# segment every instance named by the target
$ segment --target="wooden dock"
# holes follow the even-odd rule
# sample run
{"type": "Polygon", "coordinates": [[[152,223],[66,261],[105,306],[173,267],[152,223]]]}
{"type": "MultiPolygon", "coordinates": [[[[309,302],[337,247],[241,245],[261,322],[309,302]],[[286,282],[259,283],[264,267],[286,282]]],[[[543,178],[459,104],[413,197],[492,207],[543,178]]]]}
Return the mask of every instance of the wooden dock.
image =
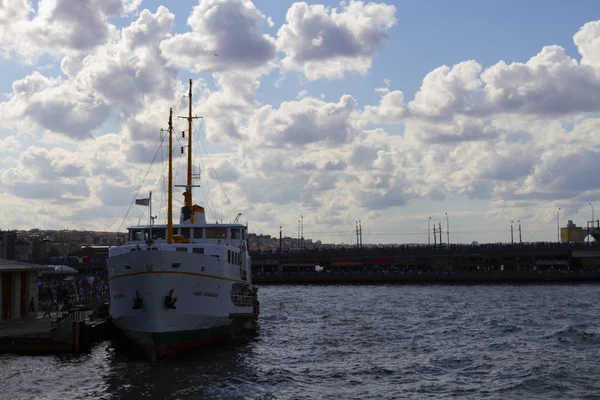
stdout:
{"type": "Polygon", "coordinates": [[[37,354],[60,353],[78,353],[87,349],[96,342],[108,337],[111,325],[107,317],[90,319],[93,311],[77,309],[63,312],[53,312],[50,318],[43,318],[41,312],[34,316],[0,322],[0,353],[37,354]]]}

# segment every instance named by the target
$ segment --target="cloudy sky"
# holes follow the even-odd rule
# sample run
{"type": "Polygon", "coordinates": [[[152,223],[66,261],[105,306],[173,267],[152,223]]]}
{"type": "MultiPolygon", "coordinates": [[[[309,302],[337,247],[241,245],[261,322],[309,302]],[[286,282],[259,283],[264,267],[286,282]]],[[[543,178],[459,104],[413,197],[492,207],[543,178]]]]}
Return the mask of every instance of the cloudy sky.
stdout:
{"type": "MultiPolygon", "coordinates": [[[[355,221],[361,219],[364,243],[428,242],[428,222],[442,225],[444,243],[449,220],[451,242],[510,242],[512,219],[517,242],[519,220],[524,241],[556,241],[558,216],[562,227],[569,218],[580,226],[592,219],[592,202],[600,216],[600,25],[600,2],[593,0],[404,1],[372,2],[351,1],[295,2],[287,0],[77,0],[0,0],[0,229],[67,229],[117,230],[148,219],[148,208],[129,205],[153,190],[153,212],[161,223],[166,220],[165,167],[168,151],[161,139],[171,106],[177,116],[185,113],[187,80],[194,79],[194,111],[205,118],[194,125],[194,169],[201,177],[194,199],[206,207],[209,220],[230,222],[239,211],[252,232],[278,235],[280,225],[285,235],[297,236],[298,220],[303,216],[304,236],[336,243],[355,241],[355,221]]],[[[177,184],[184,183],[185,158],[176,140],[174,153],[177,184]]],[[[174,127],[179,136],[186,125],[179,119],[174,127]]],[[[177,188],[175,210],[184,199],[177,188]]]]}

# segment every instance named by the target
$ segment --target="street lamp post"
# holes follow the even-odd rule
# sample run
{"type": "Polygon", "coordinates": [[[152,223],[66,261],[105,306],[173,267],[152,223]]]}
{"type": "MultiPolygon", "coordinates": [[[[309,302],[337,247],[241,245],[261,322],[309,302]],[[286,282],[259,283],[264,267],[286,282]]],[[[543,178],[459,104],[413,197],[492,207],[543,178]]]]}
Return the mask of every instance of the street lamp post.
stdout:
{"type": "Polygon", "coordinates": [[[447,226],[447,242],[448,248],[450,243],[449,240],[449,225],[448,214],[446,211],[445,216],[446,214],[447,226]]]}
{"type": "Polygon", "coordinates": [[[431,240],[430,233],[430,229],[431,215],[428,220],[428,245],[432,244],[431,243],[430,238],[431,240]]]}
{"type": "Polygon", "coordinates": [[[362,232],[362,224],[360,219],[359,222],[359,234],[360,244],[359,248],[362,249],[363,245],[362,232]]]}
{"type": "Polygon", "coordinates": [[[521,229],[520,218],[518,221],[519,226],[518,224],[519,232],[519,243],[522,244],[522,238],[521,229]]]}
{"type": "Polygon", "coordinates": [[[559,216],[561,208],[559,207],[557,211],[557,242],[560,243],[560,223],[559,216]]]}
{"type": "Polygon", "coordinates": [[[511,220],[511,244],[514,244],[513,233],[513,220],[511,220]]]}
{"type": "Polygon", "coordinates": [[[301,215],[301,244],[301,250],[305,249],[304,248],[304,244],[303,229],[303,215],[301,215]]]}
{"type": "MultiPolygon", "coordinates": [[[[592,222],[591,220],[592,226],[592,233],[596,232],[595,231],[594,220],[594,208],[591,202],[587,203],[591,206],[592,210],[592,222]]],[[[588,243],[590,242],[590,238],[589,231],[588,232],[588,243]]]]}

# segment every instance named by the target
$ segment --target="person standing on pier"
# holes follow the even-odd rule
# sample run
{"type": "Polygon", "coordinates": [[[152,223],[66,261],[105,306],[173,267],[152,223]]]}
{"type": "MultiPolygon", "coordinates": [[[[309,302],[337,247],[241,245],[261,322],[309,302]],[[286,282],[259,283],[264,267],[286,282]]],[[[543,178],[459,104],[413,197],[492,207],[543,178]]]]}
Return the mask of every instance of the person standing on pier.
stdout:
{"type": "Polygon", "coordinates": [[[44,312],[43,317],[44,318],[45,318],[47,314],[49,319],[50,318],[51,320],[52,316],[51,315],[52,301],[47,301],[44,305],[45,314],[44,312]]]}
{"type": "Polygon", "coordinates": [[[34,299],[35,298],[31,297],[29,305],[29,312],[30,314],[35,315],[35,304],[34,299]]]}

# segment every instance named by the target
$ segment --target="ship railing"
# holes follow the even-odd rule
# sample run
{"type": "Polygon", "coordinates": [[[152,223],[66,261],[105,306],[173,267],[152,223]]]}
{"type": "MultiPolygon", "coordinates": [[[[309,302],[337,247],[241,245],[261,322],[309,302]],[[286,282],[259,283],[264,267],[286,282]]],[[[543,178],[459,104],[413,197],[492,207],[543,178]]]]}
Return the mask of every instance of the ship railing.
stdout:
{"type": "Polygon", "coordinates": [[[231,295],[231,300],[234,305],[241,307],[252,307],[253,305],[253,301],[254,297],[253,296],[245,295],[231,295]]]}

